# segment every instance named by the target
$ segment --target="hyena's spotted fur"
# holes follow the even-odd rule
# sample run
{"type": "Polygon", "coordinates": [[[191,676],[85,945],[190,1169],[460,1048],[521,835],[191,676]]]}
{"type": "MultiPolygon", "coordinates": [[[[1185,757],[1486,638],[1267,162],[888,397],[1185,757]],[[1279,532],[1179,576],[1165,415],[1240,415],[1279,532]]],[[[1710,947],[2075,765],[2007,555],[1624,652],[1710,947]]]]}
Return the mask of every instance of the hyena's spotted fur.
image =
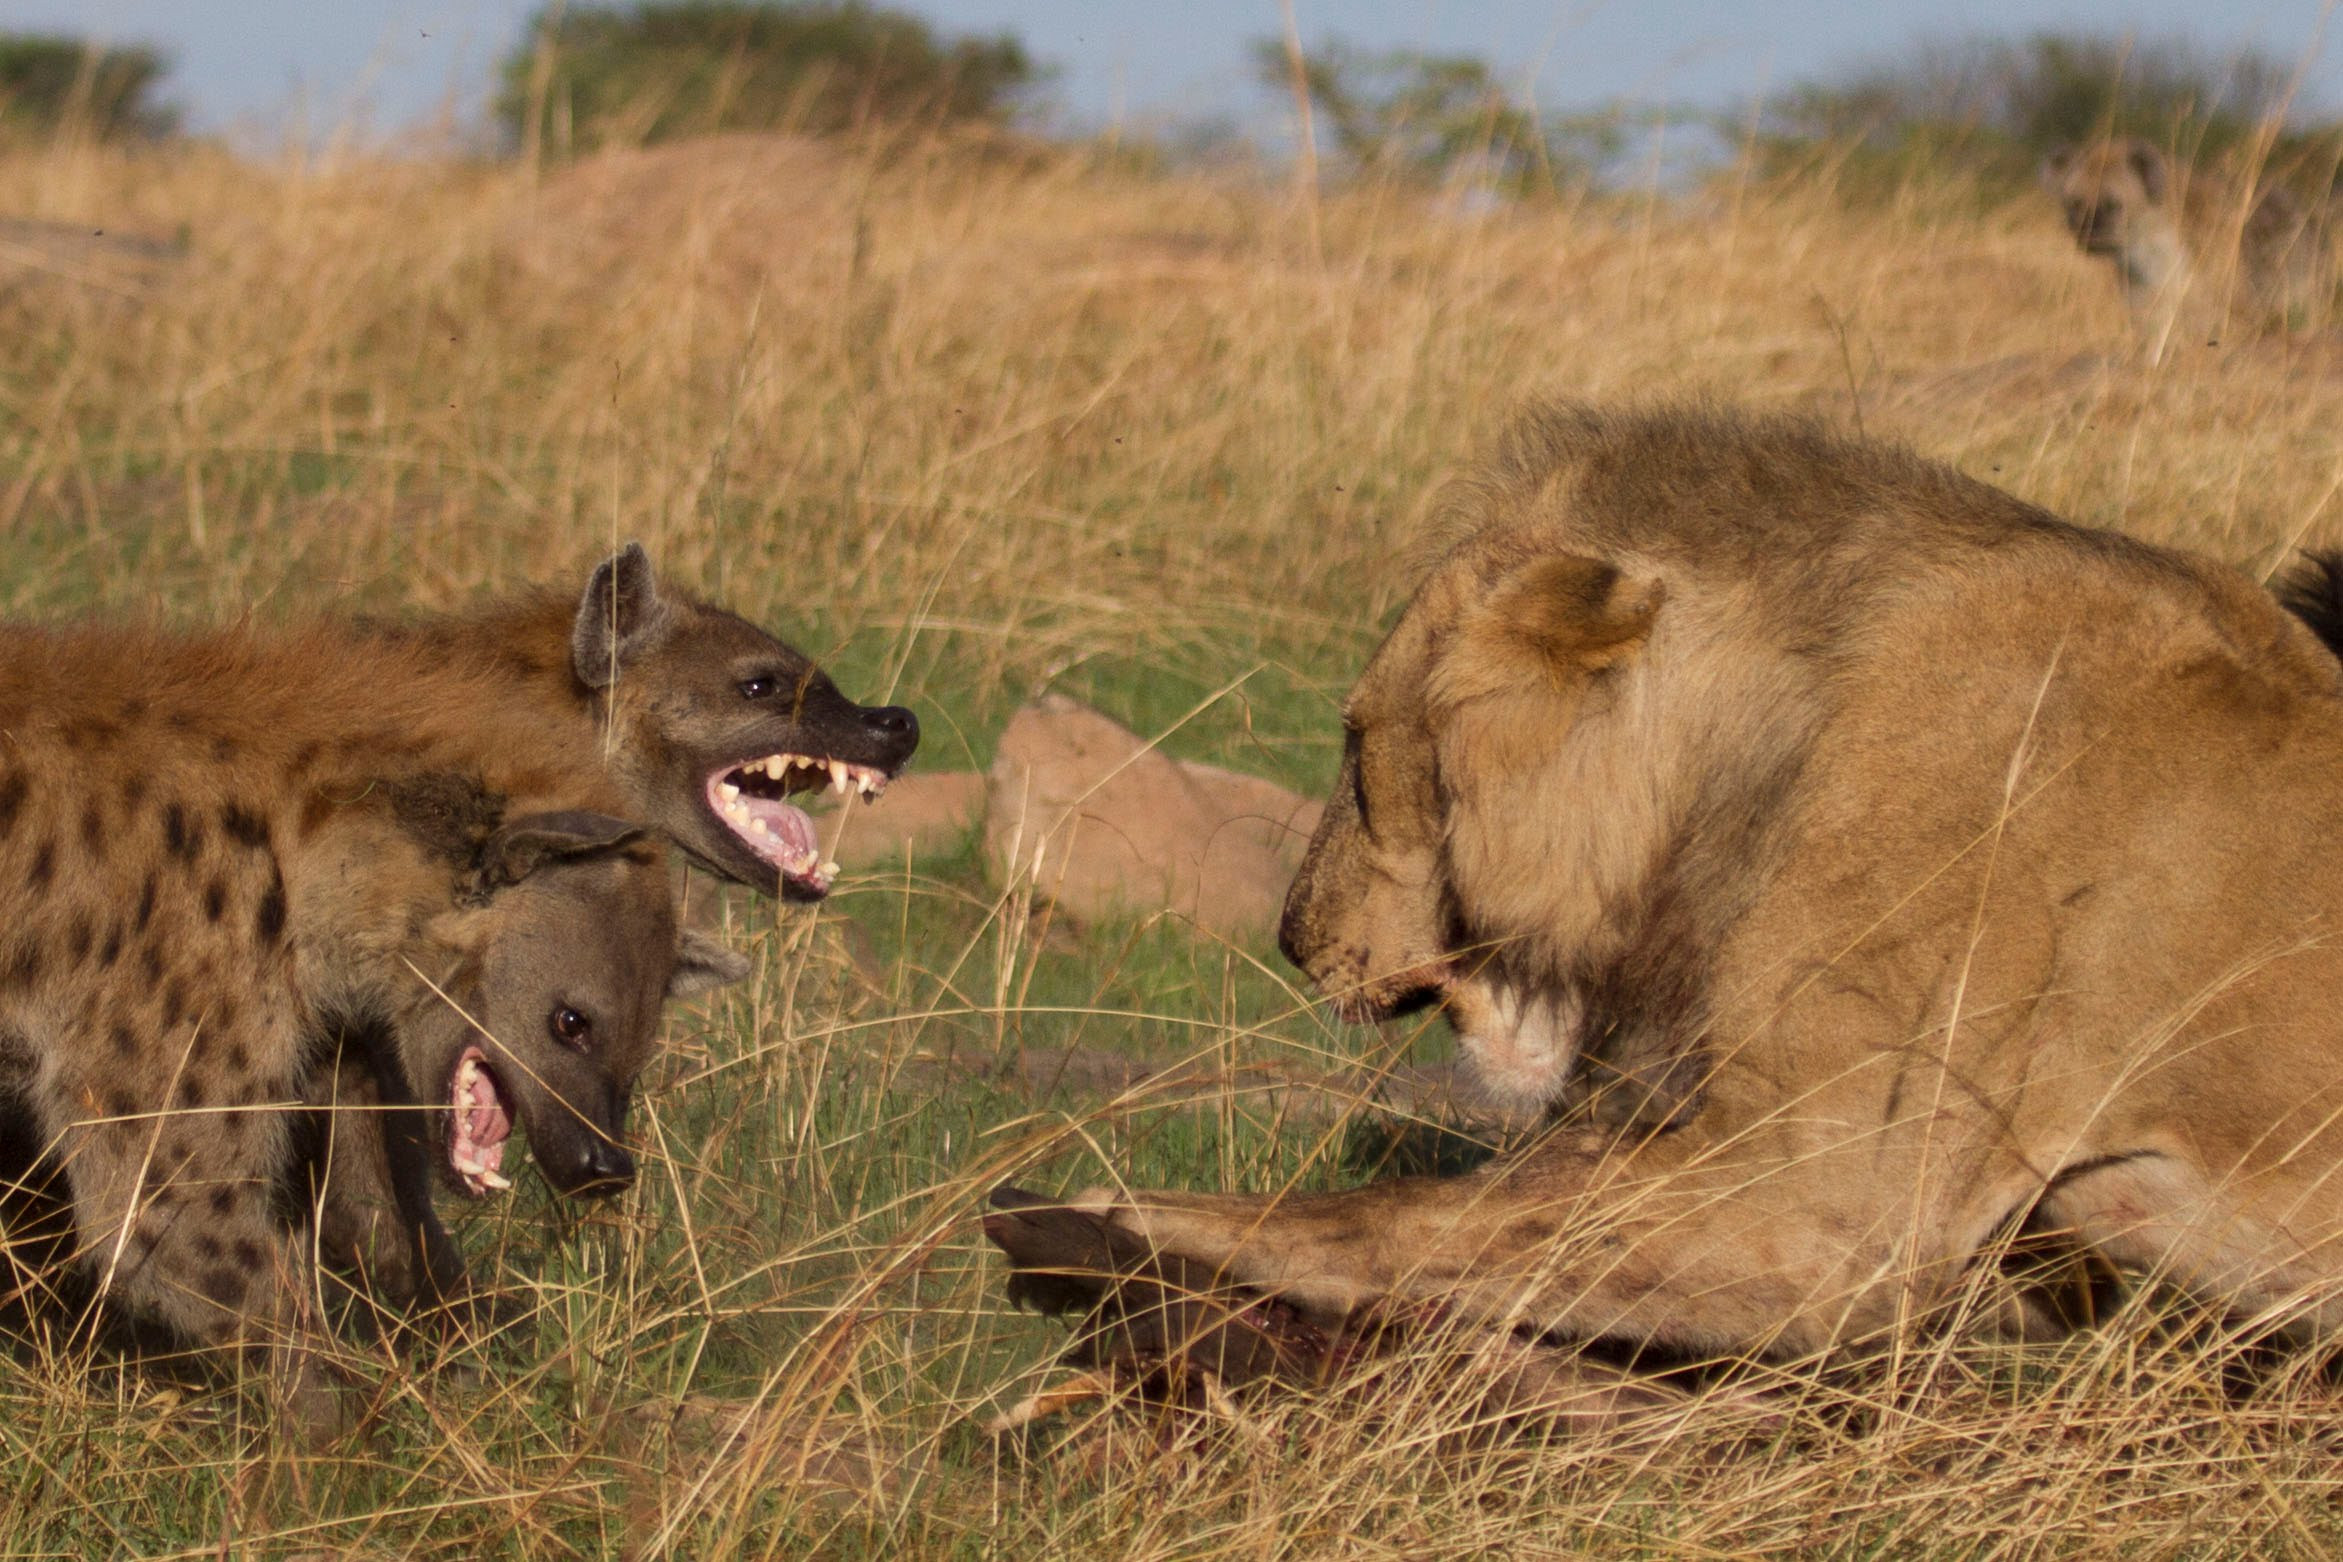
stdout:
{"type": "MultiPolygon", "coordinates": [[[[566,730],[489,669],[330,627],[273,637],[238,631],[202,637],[95,627],[0,630],[0,1086],[45,1153],[63,1166],[77,1255],[106,1292],[204,1346],[288,1348],[305,1361],[306,1261],[279,1200],[292,1157],[295,1121],[328,1058],[320,1043],[353,1021],[397,1039],[373,1086],[447,1115],[447,1083],[466,1047],[484,1046],[511,1101],[476,1118],[610,1143],[663,994],[678,976],[737,974],[737,965],[678,940],[663,866],[607,816],[622,803],[598,768],[561,762],[566,730]],[[570,962],[610,1033],[585,1049],[570,1087],[532,1101],[509,1077],[569,1067],[519,1055],[554,967],[570,962]],[[492,832],[465,863],[417,829],[410,801],[446,777],[549,829],[492,832]],[[465,1002],[512,1043],[477,1036],[458,1010],[465,1002]],[[579,926],[616,928],[618,941],[581,948],[579,926]],[[558,862],[568,871],[561,885],[537,870],[558,862]],[[587,878],[577,858],[604,858],[587,878]]],[[[320,1381],[305,1367],[280,1377],[306,1416],[320,1413],[320,1381]]]]}

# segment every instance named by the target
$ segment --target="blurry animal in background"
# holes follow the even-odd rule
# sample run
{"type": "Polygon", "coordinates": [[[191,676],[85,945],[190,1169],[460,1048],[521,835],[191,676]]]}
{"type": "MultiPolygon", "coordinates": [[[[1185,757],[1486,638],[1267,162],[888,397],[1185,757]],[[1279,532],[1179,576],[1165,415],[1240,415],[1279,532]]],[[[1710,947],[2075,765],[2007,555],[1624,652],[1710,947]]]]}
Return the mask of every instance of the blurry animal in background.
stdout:
{"type": "Polygon", "coordinates": [[[2261,169],[2251,181],[2234,182],[2213,170],[2180,165],[2162,149],[2137,137],[2123,136],[2053,150],[2041,167],[2042,184],[2057,201],[2080,248],[2113,263],[2154,358],[2162,356],[2177,334],[2216,341],[2224,330],[2305,329],[2328,324],[2337,282],[2337,255],[2328,203],[2305,200],[2261,169]]]}

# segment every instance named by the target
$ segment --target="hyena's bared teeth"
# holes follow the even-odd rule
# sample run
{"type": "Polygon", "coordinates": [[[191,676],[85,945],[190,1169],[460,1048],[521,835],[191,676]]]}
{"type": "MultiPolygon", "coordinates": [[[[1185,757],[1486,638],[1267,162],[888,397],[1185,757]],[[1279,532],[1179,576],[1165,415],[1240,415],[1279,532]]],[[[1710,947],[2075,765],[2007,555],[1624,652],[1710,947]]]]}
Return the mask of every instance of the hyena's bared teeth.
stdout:
{"type": "MultiPolygon", "coordinates": [[[[762,776],[786,783],[800,772],[812,772],[824,789],[843,798],[858,795],[866,802],[875,799],[886,787],[890,778],[877,768],[834,757],[815,757],[792,753],[780,753],[744,762],[738,769],[743,775],[762,776]]],[[[730,781],[719,784],[720,795],[727,804],[737,796],[738,786],[730,781]]]]}

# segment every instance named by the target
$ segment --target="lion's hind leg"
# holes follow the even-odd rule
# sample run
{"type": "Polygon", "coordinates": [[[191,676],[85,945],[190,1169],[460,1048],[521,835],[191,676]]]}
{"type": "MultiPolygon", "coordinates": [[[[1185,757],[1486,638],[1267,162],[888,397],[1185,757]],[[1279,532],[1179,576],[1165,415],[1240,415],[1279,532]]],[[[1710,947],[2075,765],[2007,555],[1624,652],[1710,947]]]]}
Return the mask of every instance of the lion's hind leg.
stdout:
{"type": "Polygon", "coordinates": [[[2146,1152],[2107,1158],[2061,1179],[2041,1203],[2041,1223],[2074,1233],[2074,1239],[2128,1275],[2218,1305],[2233,1317],[2279,1337],[2301,1339],[2343,1331],[2343,1228],[2330,1213],[2336,1202],[2333,1174],[2316,1172],[2308,1161],[2247,1175],[2214,1178],[2192,1159],[2172,1153],[2146,1152]]]}

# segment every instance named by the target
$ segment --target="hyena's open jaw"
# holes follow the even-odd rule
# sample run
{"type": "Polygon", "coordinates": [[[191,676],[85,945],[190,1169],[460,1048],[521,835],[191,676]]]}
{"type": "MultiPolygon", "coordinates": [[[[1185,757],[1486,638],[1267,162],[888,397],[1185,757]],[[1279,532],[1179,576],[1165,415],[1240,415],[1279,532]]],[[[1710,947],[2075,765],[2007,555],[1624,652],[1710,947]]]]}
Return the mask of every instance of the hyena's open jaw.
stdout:
{"type": "Polygon", "coordinates": [[[475,1198],[510,1189],[512,1184],[501,1172],[505,1148],[513,1129],[513,1112],[480,1047],[466,1047],[455,1065],[449,1087],[450,1118],[448,1160],[461,1189],[475,1198]]]}
{"type": "Polygon", "coordinates": [[[708,804],[731,832],[754,854],[777,869],[791,888],[813,898],[826,893],[838,871],[837,863],[823,861],[813,822],[806,813],[786,800],[791,794],[827,790],[874,800],[891,779],[882,769],[834,758],[778,753],[718,771],[707,782],[708,804]]]}

